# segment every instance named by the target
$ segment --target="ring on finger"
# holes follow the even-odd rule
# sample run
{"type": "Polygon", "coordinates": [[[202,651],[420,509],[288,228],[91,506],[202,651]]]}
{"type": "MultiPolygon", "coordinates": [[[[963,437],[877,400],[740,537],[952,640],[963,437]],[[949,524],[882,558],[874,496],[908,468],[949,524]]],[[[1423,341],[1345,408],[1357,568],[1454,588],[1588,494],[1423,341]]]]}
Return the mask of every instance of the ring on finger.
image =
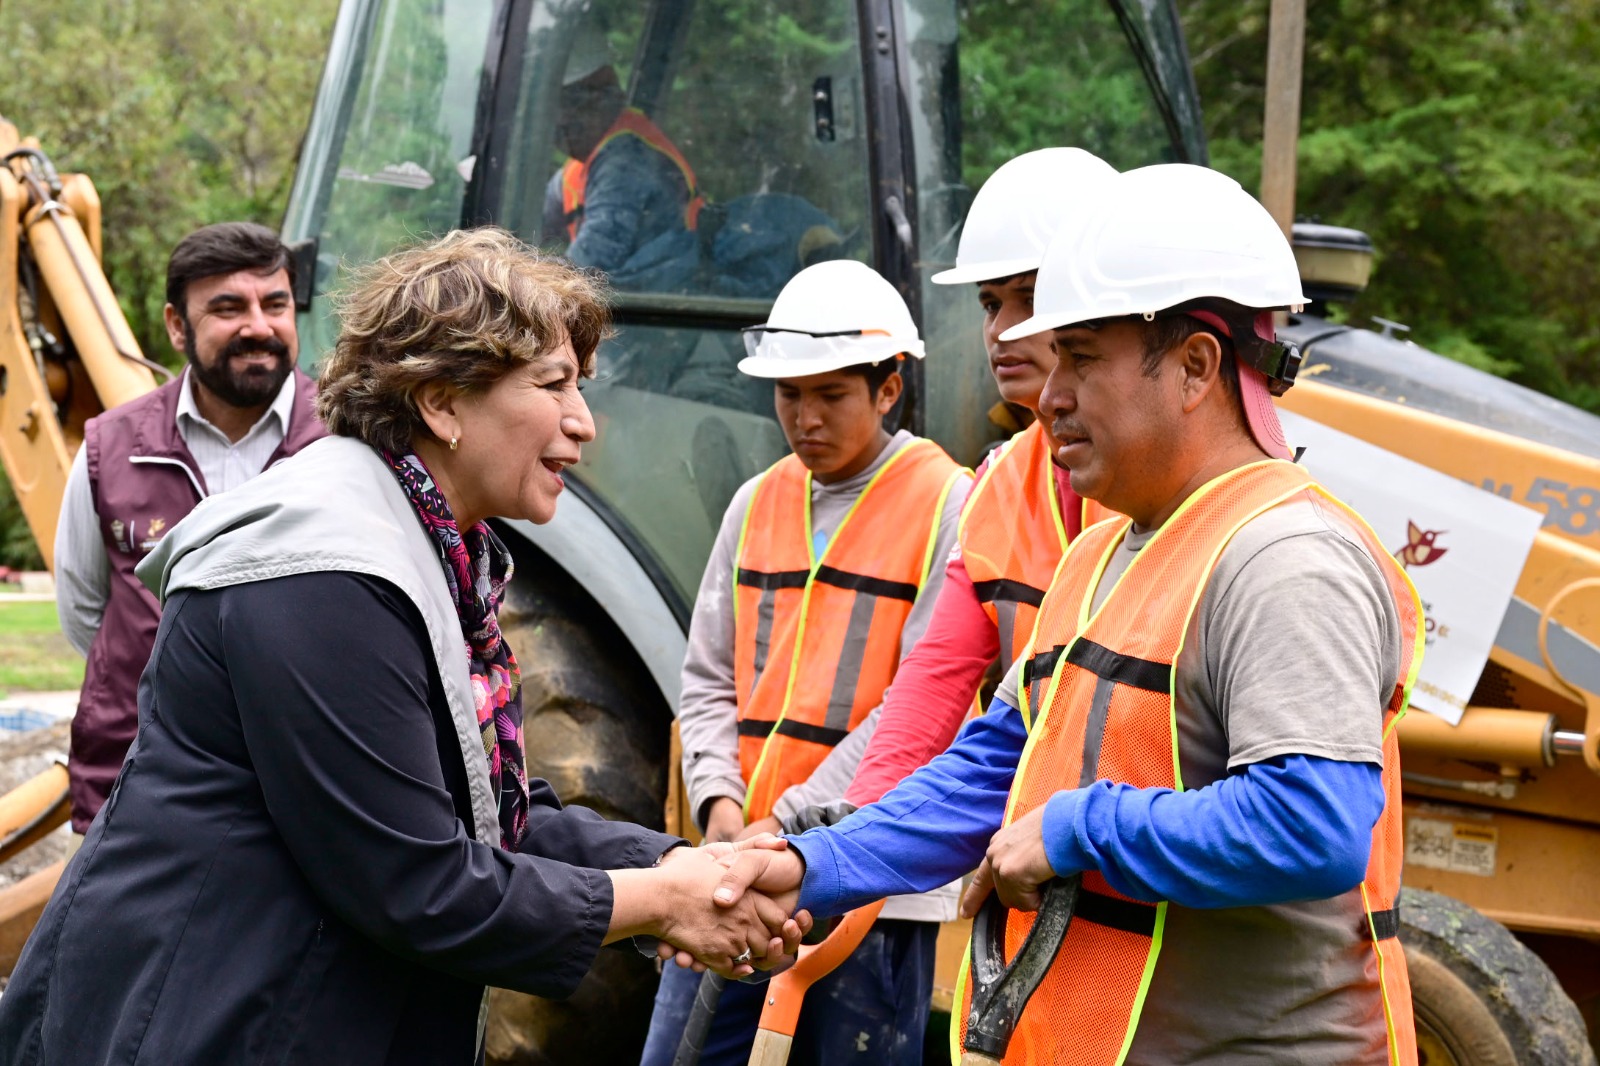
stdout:
{"type": "Polygon", "coordinates": [[[747,964],[751,962],[752,956],[752,951],[748,948],[739,955],[733,957],[731,960],[733,964],[738,965],[747,964]]]}

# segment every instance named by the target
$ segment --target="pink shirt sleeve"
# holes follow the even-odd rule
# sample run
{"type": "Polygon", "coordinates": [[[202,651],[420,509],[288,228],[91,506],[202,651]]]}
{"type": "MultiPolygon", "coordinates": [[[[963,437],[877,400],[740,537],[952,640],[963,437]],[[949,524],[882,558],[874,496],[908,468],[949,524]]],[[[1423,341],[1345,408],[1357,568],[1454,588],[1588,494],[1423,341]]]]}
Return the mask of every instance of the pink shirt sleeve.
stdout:
{"type": "MultiPolygon", "coordinates": [[[[894,681],[883,695],[880,719],[845,798],[857,807],[871,804],[948,747],[958,733],[989,666],[1000,653],[997,627],[984,611],[958,551],[947,564],[944,583],[925,633],[901,663],[894,681]]],[[[1081,498],[1071,487],[1067,470],[1054,468],[1069,541],[1081,531],[1081,498]]],[[[988,458],[977,467],[974,486],[980,483],[988,466],[988,458]]]]}
{"type": "Polygon", "coordinates": [[[906,777],[947,748],[959,730],[988,667],[1000,651],[997,629],[982,609],[973,584],[958,553],[947,564],[945,580],[926,631],[900,665],[893,683],[884,693],[878,725],[845,798],[858,807],[875,801],[906,777]]]}

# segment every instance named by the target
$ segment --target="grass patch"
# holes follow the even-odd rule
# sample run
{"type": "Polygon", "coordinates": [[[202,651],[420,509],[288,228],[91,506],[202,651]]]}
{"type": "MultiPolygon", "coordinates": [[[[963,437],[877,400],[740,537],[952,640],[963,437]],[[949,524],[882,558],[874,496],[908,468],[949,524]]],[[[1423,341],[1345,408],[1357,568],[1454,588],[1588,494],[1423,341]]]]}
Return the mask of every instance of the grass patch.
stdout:
{"type": "Polygon", "coordinates": [[[82,685],[85,667],[84,660],[72,647],[61,632],[55,604],[50,602],[7,603],[0,599],[0,692],[17,691],[54,691],[76,689],[82,685]]]}

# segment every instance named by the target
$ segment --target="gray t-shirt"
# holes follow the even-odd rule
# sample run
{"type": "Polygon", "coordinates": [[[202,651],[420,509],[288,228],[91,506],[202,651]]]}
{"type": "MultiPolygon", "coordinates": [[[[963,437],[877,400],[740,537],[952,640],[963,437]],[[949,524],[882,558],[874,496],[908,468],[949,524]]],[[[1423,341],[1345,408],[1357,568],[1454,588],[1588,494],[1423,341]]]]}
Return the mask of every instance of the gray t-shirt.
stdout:
{"type": "MultiPolygon", "coordinates": [[[[1203,788],[1252,763],[1291,753],[1381,765],[1383,712],[1399,676],[1400,624],[1383,573],[1331,504],[1302,498],[1268,511],[1241,528],[1222,553],[1179,653],[1175,690],[1182,780],[1187,789],[1203,788]]],[[[1133,1065],[1295,1063],[1332,1066],[1387,1062],[1384,1024],[1371,945],[1360,933],[1363,917],[1358,901],[1346,898],[1219,910],[1196,910],[1170,905],[1157,964],[1127,1063],[1133,1065]]],[[[1117,549],[1094,593],[1096,607],[1153,534],[1130,534],[1117,549]]],[[[1020,659],[1001,684],[996,697],[1016,707],[1020,659]]]]}

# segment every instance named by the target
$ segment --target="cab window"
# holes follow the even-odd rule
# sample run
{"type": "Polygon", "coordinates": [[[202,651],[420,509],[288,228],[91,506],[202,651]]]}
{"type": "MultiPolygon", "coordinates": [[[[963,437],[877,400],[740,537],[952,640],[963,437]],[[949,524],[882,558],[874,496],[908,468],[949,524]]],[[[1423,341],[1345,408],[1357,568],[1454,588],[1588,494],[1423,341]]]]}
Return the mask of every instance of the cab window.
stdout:
{"type": "Polygon", "coordinates": [[[517,76],[520,89],[507,149],[498,218],[525,238],[605,273],[627,307],[627,294],[681,294],[716,300],[770,300],[801,267],[829,258],[868,258],[868,175],[855,4],[842,0],[753,5],[597,2],[546,23],[531,19],[517,76]]]}

